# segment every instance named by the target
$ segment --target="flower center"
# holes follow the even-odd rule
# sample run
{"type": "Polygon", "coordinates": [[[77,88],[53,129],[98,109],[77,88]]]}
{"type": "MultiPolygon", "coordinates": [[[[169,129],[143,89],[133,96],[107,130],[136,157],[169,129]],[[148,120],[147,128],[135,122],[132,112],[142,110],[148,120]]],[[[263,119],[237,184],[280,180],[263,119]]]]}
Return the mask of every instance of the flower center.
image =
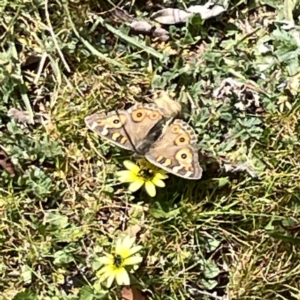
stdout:
{"type": "Polygon", "coordinates": [[[122,266],[123,260],[121,256],[119,255],[115,255],[114,258],[114,263],[113,263],[115,267],[119,268],[120,267],[122,266]]]}
{"type": "Polygon", "coordinates": [[[138,176],[143,178],[147,180],[152,180],[154,176],[154,173],[152,169],[144,168],[143,168],[138,172],[138,176]]]}

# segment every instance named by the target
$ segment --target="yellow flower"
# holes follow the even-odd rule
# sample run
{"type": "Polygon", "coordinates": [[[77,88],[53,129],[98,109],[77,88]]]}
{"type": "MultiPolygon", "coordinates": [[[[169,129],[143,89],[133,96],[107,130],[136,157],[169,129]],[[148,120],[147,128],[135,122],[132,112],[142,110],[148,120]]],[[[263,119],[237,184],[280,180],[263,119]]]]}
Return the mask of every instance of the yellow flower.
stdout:
{"type": "Polygon", "coordinates": [[[99,258],[99,260],[104,266],[98,271],[96,275],[99,279],[99,283],[107,280],[107,287],[109,288],[112,284],[115,279],[118,285],[130,285],[130,280],[128,272],[126,269],[127,266],[133,266],[139,264],[143,259],[140,255],[134,256],[132,255],[141,250],[142,246],[136,246],[132,247],[136,238],[127,236],[123,239],[118,239],[116,243],[115,250],[112,254],[106,253],[104,257],[99,258]]]}
{"type": "Polygon", "coordinates": [[[147,193],[153,198],[156,194],[156,187],[165,187],[164,179],[168,178],[166,172],[153,165],[144,159],[139,160],[140,167],[132,162],[127,160],[123,163],[127,170],[123,170],[118,172],[117,173],[121,182],[130,183],[129,188],[130,192],[134,192],[144,186],[147,193]]]}

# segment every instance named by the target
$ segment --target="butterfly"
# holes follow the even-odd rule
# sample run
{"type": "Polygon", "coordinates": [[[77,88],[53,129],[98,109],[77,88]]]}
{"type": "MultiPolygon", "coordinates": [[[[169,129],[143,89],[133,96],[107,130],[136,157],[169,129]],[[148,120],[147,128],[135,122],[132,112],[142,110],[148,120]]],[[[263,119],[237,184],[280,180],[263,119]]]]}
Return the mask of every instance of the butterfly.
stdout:
{"type": "Polygon", "coordinates": [[[202,169],[199,163],[197,144],[197,138],[194,129],[181,119],[175,119],[168,123],[165,116],[165,112],[155,104],[136,104],[126,110],[122,110],[112,111],[108,113],[97,113],[90,115],[85,118],[85,122],[88,128],[99,135],[101,137],[122,148],[133,151],[143,156],[154,165],[177,176],[188,179],[200,179],[202,175],[202,169]]]}

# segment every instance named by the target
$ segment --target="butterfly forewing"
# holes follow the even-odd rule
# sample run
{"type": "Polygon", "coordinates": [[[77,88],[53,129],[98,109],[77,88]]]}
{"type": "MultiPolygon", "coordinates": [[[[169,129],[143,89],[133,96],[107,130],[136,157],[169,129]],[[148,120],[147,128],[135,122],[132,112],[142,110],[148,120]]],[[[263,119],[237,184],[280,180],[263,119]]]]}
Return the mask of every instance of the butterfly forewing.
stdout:
{"type": "Polygon", "coordinates": [[[86,117],[85,120],[86,124],[89,128],[100,136],[119,146],[120,147],[143,154],[148,150],[153,141],[155,134],[152,130],[156,124],[160,122],[164,119],[163,114],[155,105],[147,104],[137,104],[126,110],[119,110],[110,112],[107,114],[94,114],[86,117]],[[150,139],[150,142],[146,142],[150,139]]]}
{"type": "Polygon", "coordinates": [[[127,121],[128,115],[127,111],[119,110],[118,114],[114,111],[107,113],[109,114],[99,113],[93,114],[86,117],[85,120],[87,127],[96,133],[101,137],[106,139],[122,148],[129,150],[134,151],[134,141],[130,141],[126,132],[129,130],[130,123],[127,121]]]}

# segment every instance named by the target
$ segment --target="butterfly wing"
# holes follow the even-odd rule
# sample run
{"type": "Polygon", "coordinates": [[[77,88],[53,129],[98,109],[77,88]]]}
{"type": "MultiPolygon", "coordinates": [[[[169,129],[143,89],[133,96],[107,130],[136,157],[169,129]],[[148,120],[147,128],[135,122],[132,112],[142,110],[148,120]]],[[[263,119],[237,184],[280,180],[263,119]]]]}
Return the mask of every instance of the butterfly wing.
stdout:
{"type": "Polygon", "coordinates": [[[202,175],[202,169],[199,163],[198,150],[196,144],[197,140],[196,135],[192,127],[182,120],[176,119],[173,123],[166,127],[163,133],[158,140],[154,143],[145,156],[151,163],[177,176],[189,179],[200,179],[202,175]]]}
{"type": "Polygon", "coordinates": [[[119,146],[119,147],[133,151],[139,151],[139,149],[143,148],[142,145],[155,125],[164,119],[162,111],[154,105],[148,104],[137,104],[126,110],[119,110],[110,112],[107,114],[101,114],[97,113],[86,117],[85,120],[87,127],[102,137],[119,146]]]}
{"type": "Polygon", "coordinates": [[[113,111],[106,114],[104,113],[97,113],[90,115],[85,118],[85,122],[88,128],[96,133],[101,137],[108,140],[114,144],[115,144],[122,148],[129,150],[134,151],[134,144],[130,142],[130,141],[126,133],[130,131],[129,125],[127,121],[129,117],[128,111],[124,110],[118,110],[117,112],[113,111]]]}

